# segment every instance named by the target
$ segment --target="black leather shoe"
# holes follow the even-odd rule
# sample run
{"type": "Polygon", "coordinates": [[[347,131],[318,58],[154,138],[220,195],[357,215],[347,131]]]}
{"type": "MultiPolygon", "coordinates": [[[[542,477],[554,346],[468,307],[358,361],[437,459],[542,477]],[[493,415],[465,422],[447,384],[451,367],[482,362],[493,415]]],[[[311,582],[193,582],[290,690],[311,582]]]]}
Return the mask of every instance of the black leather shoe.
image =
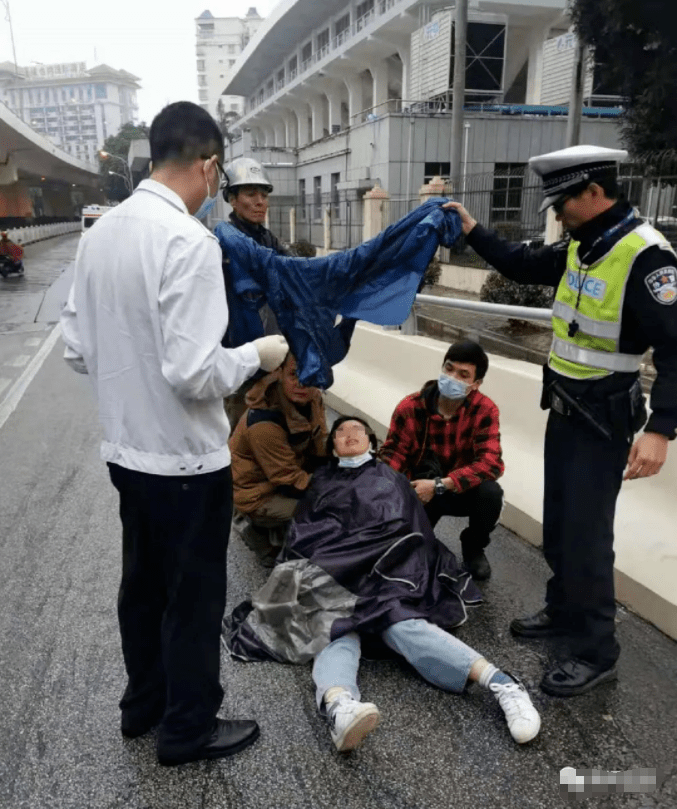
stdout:
{"type": "Polygon", "coordinates": [[[481,550],[472,554],[463,554],[464,565],[474,580],[487,580],[491,575],[491,568],[487,558],[484,552],[481,550]]]}
{"type": "Polygon", "coordinates": [[[558,636],[566,634],[566,628],[561,624],[553,620],[545,608],[533,615],[515,619],[511,622],[510,627],[512,634],[523,637],[536,638],[541,638],[558,636]]]}
{"type": "Polygon", "coordinates": [[[122,711],[121,720],[121,732],[123,736],[133,739],[143,735],[147,733],[161,721],[164,711],[164,704],[158,704],[152,710],[145,712],[142,716],[137,713],[133,715],[128,711],[122,711]]]}
{"type": "Polygon", "coordinates": [[[618,675],[616,665],[604,666],[575,658],[570,658],[546,673],[540,684],[541,689],[546,693],[555,696],[567,697],[582,694],[605,682],[616,680],[618,675]]]}
{"type": "Polygon", "coordinates": [[[158,759],[160,764],[164,766],[173,766],[195,761],[223,758],[240,752],[257,740],[260,734],[259,724],[252,720],[229,720],[217,719],[213,734],[205,743],[191,751],[185,752],[179,755],[163,754],[158,749],[158,759]]]}

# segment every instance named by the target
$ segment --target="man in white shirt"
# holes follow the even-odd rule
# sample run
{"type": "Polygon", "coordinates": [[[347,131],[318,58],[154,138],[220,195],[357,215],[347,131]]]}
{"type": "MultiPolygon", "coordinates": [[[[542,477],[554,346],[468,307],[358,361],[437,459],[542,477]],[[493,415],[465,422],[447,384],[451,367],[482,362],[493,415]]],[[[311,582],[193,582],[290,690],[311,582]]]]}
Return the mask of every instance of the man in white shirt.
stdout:
{"type": "Polygon", "coordinates": [[[79,372],[88,373],[95,389],[104,436],[100,452],[119,495],[123,537],[122,577],[118,602],[118,614],[128,683],[120,704],[122,734],[137,738],[159,723],[158,758],[165,766],[232,755],[252,743],[260,734],[256,722],[215,719],[224,694],[219,681],[220,633],[226,593],[226,555],[232,512],[229,428],[222,401],[260,368],[270,372],[280,365],[289,347],[280,335],[266,337],[230,350],[220,346],[229,321],[218,240],[196,219],[207,214],[218,194],[224,140],[214,120],[202,108],[187,101],[168,105],[154,120],[149,133],[153,171],[130,198],[102,217],[83,237],[77,253],[73,286],[61,319],[67,362],[79,372]]]}

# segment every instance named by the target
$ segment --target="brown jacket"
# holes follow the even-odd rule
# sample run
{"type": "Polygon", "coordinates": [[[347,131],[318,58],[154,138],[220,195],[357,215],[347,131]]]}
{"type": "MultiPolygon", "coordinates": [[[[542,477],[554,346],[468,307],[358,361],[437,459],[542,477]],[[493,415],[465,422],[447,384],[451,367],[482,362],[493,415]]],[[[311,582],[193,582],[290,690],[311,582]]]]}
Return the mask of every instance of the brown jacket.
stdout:
{"type": "Polygon", "coordinates": [[[246,395],[247,409],[241,418],[230,440],[232,463],[234,502],[236,509],[248,515],[260,509],[271,496],[277,493],[297,497],[307,488],[313,470],[319,457],[324,457],[327,434],[325,414],[321,391],[317,390],[309,405],[310,413],[308,418],[290,401],[283,395],[279,379],[279,372],[273,372],[256,383],[246,395]]]}

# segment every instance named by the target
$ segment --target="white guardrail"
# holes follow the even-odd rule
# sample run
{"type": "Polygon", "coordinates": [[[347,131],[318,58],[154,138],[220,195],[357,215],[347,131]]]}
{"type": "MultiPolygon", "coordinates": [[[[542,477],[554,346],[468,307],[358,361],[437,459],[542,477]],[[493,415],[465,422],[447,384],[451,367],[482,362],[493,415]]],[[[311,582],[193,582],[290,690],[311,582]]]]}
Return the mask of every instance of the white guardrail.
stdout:
{"type": "Polygon", "coordinates": [[[28,226],[19,228],[9,229],[6,231],[9,239],[14,242],[23,246],[46,239],[52,238],[58,236],[80,231],[82,227],[80,220],[76,221],[41,225],[28,226]]]}

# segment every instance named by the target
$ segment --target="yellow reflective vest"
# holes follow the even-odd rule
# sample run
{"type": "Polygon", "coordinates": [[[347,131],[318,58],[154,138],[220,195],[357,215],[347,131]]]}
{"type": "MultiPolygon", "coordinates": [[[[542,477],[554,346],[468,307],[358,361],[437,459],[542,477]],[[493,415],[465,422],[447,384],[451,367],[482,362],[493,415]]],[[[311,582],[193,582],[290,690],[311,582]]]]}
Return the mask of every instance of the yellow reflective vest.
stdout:
{"type": "Polygon", "coordinates": [[[619,351],[622,312],[627,282],[636,259],[647,248],[656,245],[672,250],[667,240],[649,224],[643,223],[615,243],[608,253],[590,266],[581,265],[578,256],[579,241],[569,243],[566,270],[558,287],[553,308],[553,340],[548,362],[550,368],[562,375],[576,379],[590,379],[601,378],[613,372],[638,372],[643,355],[625,354],[619,351]],[[571,337],[570,325],[574,320],[579,326],[571,337]]]}

